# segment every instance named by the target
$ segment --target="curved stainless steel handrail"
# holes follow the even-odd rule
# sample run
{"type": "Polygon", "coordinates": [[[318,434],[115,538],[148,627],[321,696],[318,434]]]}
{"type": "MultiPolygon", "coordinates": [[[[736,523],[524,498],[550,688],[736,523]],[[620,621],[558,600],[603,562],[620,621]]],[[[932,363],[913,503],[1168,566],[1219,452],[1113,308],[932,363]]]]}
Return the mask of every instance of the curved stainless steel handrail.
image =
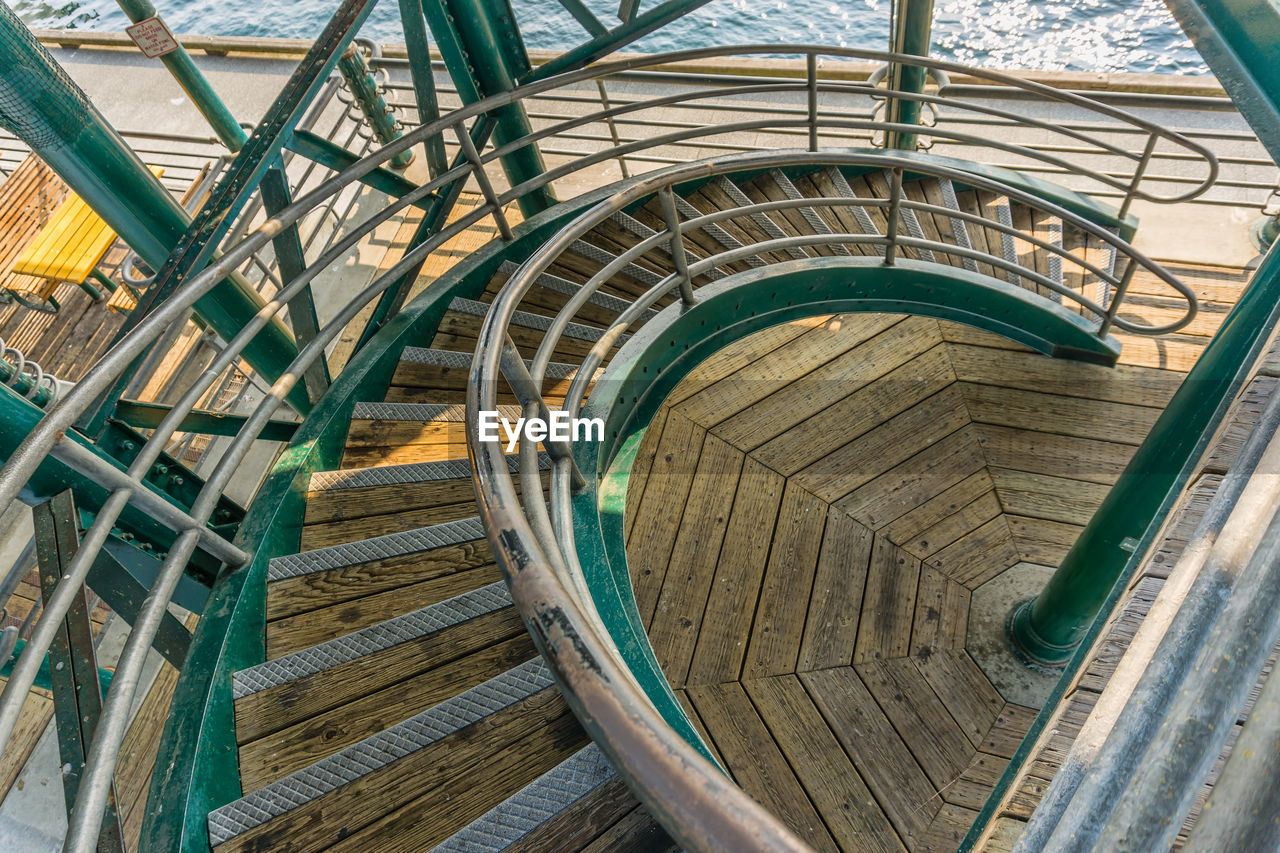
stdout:
{"type": "MultiPolygon", "coordinates": [[[[1080,96],[1004,74],[918,57],[873,51],[807,46],[786,49],[773,45],[713,48],[630,58],[548,78],[464,107],[408,133],[317,186],[235,244],[216,261],[188,278],[183,287],[109,351],[39,423],[0,471],[0,505],[12,502],[46,456],[55,455],[111,491],[40,619],[0,698],[0,744],[6,744],[57,624],[65,614],[116,520],[130,502],[152,513],[178,533],[128,639],[102,713],[68,833],[67,849],[92,849],[132,699],[140,680],[143,661],[187,558],[200,546],[232,566],[244,564],[250,555],[211,532],[207,520],[229,478],[275,410],[325,348],[362,309],[443,242],[490,215],[505,236],[510,234],[502,206],[569,174],[626,152],[743,129],[806,127],[815,145],[819,126],[911,132],[919,127],[823,114],[816,98],[818,91],[863,94],[868,87],[823,81],[817,71],[817,57],[903,63],[966,74],[1089,110],[1149,134],[1147,148],[1128,183],[1042,151],[931,127],[928,135],[1012,152],[1126,191],[1126,200],[1176,201],[1196,196],[1214,181],[1218,164],[1206,147],[1134,115],[1080,96]],[[215,359],[154,432],[126,472],[100,462],[65,434],[94,401],[173,325],[184,321],[192,305],[231,271],[254,259],[277,234],[397,155],[428,138],[446,132],[456,133],[467,160],[385,207],[340,240],[277,293],[215,359]],[[499,194],[493,192],[485,170],[503,155],[584,124],[663,105],[686,104],[708,96],[705,91],[617,106],[565,121],[483,154],[471,148],[467,121],[543,92],[632,70],[711,57],[781,52],[807,57],[804,81],[766,86],[717,87],[713,96],[792,91],[810,92],[808,113],[803,119],[746,121],[683,130],[587,155],[499,194]],[[142,480],[197,399],[243,350],[246,344],[326,267],[384,221],[458,180],[475,179],[485,192],[487,202],[410,251],[351,300],[305,347],[252,413],[211,474],[190,512],[181,512],[142,480]],[[1141,189],[1145,164],[1160,139],[1205,159],[1208,175],[1192,191],[1164,198],[1141,189]]],[[[615,704],[614,686],[605,691],[598,720],[618,738],[636,737],[654,757],[666,754],[661,730],[636,726],[630,707],[615,704]]],[[[713,812],[729,803],[763,827],[769,818],[756,807],[734,800],[733,787],[718,777],[704,779],[703,798],[678,786],[687,803],[713,812]]],[[[990,107],[946,97],[875,89],[877,97],[900,97],[996,115],[990,107]]],[[[1101,153],[1117,154],[1108,142],[1072,131],[1066,136],[1095,145],[1101,153]]],[[[569,686],[585,697],[603,687],[594,677],[569,686]]],[[[777,849],[794,849],[794,839],[779,827],[772,837],[777,849]]],[[[662,791],[661,772],[642,776],[662,791]]],[[[1029,126],[1048,131],[1040,121],[1020,118],[1029,126]]]]}
{"type": "MultiPolygon", "coordinates": [[[[703,161],[643,179],[579,215],[543,245],[510,277],[485,317],[469,379],[467,402],[467,439],[475,473],[480,510],[496,558],[510,580],[514,599],[531,626],[556,623],[576,643],[551,647],[551,659],[563,683],[570,687],[569,701],[636,792],[681,842],[692,849],[709,849],[740,822],[749,797],[736,788],[713,809],[686,807],[707,786],[720,784],[723,774],[669,727],[617,657],[616,645],[596,613],[574,542],[572,483],[582,480],[570,450],[543,441],[553,458],[550,505],[537,478],[523,478],[518,493],[501,445],[479,441],[478,412],[496,407],[498,384],[504,376],[528,410],[548,408],[538,391],[557,343],[574,316],[613,274],[642,254],[670,246],[674,272],[653,285],[607,327],[578,366],[561,409],[577,414],[598,367],[631,325],[662,298],[679,291],[686,304],[696,299],[692,278],[728,263],[773,250],[817,244],[879,245],[885,248],[885,264],[892,264],[896,247],[927,249],[974,259],[1012,272],[1071,299],[1100,318],[1098,333],[1104,337],[1110,324],[1140,333],[1144,328],[1115,316],[1131,274],[1140,266],[1188,300],[1188,311],[1178,322],[1146,330],[1153,334],[1183,327],[1196,313],[1194,292],[1153,261],[1104,228],[1023,191],[949,167],[891,154],[779,152],[703,161]],[[1110,305],[1102,306],[1042,275],[996,256],[935,241],[899,236],[892,218],[885,234],[820,234],[771,239],[683,263],[682,233],[734,217],[803,207],[884,206],[891,218],[907,208],[952,217],[952,209],[901,198],[901,173],[906,170],[959,181],[999,193],[1053,215],[1111,247],[1131,262],[1121,279],[1035,237],[1028,241],[1088,270],[1117,288],[1110,305]],[[524,296],[559,255],[616,213],[655,194],[664,199],[666,226],[622,253],[580,287],[550,323],[528,368],[506,331],[524,296]],[[892,199],[806,198],[758,203],[679,221],[665,194],[675,185],[736,171],[822,164],[882,168],[894,172],[892,199]],[[685,774],[675,781],[653,770],[678,763],[685,774]],[[602,721],[622,721],[613,728],[602,721]]],[[[750,849],[764,849],[784,838],[775,818],[758,815],[750,849]]],[[[536,464],[537,442],[520,440],[521,467],[536,464]]],[[[978,217],[963,217],[1003,233],[1030,236],[978,217]]]]}

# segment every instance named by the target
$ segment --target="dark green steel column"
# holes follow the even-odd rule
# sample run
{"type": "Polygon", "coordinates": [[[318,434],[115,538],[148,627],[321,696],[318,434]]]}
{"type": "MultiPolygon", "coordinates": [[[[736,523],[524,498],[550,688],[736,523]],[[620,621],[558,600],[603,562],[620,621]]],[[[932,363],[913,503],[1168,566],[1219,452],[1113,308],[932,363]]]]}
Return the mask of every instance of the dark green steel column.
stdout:
{"type": "MultiPolygon", "coordinates": [[[[933,0],[899,0],[896,18],[893,23],[893,41],[890,48],[893,52],[927,57],[930,51],[933,8],[933,0]]],[[[892,64],[887,78],[890,89],[918,94],[923,92],[927,78],[926,68],[914,65],[892,64]]],[[[918,125],[921,111],[921,102],[911,100],[889,99],[887,119],[891,122],[918,125]]],[[[917,148],[917,136],[913,134],[890,132],[887,137],[886,147],[910,150],[917,148]]]]}
{"type": "MultiPolygon", "coordinates": [[[[37,41],[6,4],[0,4],[0,123],[23,139],[153,269],[159,269],[190,224],[190,217],[37,41]]],[[[244,278],[233,274],[195,303],[194,312],[229,341],[265,304],[244,278]]],[[[277,319],[262,330],[244,351],[245,358],[258,372],[274,381],[298,354],[289,330],[277,319]]]]}
{"type": "MultiPolygon", "coordinates": [[[[527,73],[528,62],[508,3],[502,0],[423,0],[423,10],[460,95],[468,103],[517,88],[520,74],[527,73]]],[[[509,182],[514,186],[536,177],[546,171],[537,145],[527,145],[501,158],[509,182]]],[[[533,132],[523,105],[517,102],[492,112],[497,122],[492,136],[499,147],[533,132]]],[[[526,219],[556,203],[548,187],[520,198],[519,204],[526,219]]]]}
{"type": "MultiPolygon", "coordinates": [[[[245,132],[196,66],[185,48],[179,43],[177,49],[159,58],[208,122],[221,141],[232,152],[238,152],[243,146],[247,138],[245,132]]],[[[134,23],[157,16],[157,11],[149,0],[117,0],[119,6],[134,23]]]]}
{"type": "Polygon", "coordinates": [[[1202,437],[1216,427],[1244,381],[1280,311],[1280,246],[1274,246],[1253,276],[1253,280],[1182,384],[1041,593],[1018,608],[1011,619],[1010,633],[1015,649],[1034,662],[1055,666],[1066,661],[1098,613],[1170,491],[1182,487],[1203,446],[1202,437]]]}

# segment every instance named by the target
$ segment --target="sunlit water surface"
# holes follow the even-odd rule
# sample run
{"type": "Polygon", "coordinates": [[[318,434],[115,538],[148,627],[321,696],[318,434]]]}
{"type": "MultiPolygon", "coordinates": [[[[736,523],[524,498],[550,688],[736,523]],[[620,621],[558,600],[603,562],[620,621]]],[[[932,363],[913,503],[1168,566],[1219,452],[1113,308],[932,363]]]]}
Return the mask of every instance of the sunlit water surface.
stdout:
{"type": "MultiPolygon", "coordinates": [[[[1202,74],[1208,71],[1160,0],[937,0],[935,10],[934,55],[979,66],[1049,70],[1154,72],[1202,74]]],[[[633,45],[632,50],[655,52],[723,44],[770,43],[819,43],[873,49],[886,48],[889,16],[888,0],[715,0],[633,45]]],[[[154,0],[166,21],[175,32],[264,37],[314,37],[338,4],[332,0],[154,0]]],[[[77,28],[120,31],[128,22],[113,0],[74,0],[60,5],[32,0],[0,0],[13,6],[30,26],[40,28],[77,28]]],[[[530,48],[563,49],[582,42],[587,33],[555,0],[515,0],[516,12],[530,48]]],[[[363,34],[380,40],[401,41],[397,3],[383,0],[374,10],[363,34]]],[[[606,23],[617,11],[617,0],[585,0],[606,23]]],[[[640,8],[650,8],[658,0],[645,0],[640,8]]]]}

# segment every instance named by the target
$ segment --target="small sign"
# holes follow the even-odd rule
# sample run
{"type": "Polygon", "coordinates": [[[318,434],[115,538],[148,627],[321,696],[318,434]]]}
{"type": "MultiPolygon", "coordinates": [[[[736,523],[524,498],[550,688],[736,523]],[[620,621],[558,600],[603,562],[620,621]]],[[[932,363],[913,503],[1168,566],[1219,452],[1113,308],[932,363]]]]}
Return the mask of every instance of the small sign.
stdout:
{"type": "Polygon", "coordinates": [[[179,45],[170,31],[159,16],[153,16],[126,28],[126,32],[146,57],[151,58],[161,57],[178,49],[179,45]]]}

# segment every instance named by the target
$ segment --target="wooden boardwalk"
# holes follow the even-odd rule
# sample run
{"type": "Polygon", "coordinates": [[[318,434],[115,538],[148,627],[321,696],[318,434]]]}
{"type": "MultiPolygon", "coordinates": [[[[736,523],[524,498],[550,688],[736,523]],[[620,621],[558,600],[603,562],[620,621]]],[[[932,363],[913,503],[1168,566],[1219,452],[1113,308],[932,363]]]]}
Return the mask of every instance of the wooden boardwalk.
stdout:
{"type": "Polygon", "coordinates": [[[815,318],[766,330],[730,346],[702,365],[673,392],[649,429],[633,470],[627,509],[628,558],[639,608],[659,660],[682,702],[734,778],[820,850],[955,850],[1037,711],[1005,700],[965,650],[971,592],[1022,561],[1055,566],[1078,535],[1240,291],[1241,273],[1205,268],[1180,270],[1210,299],[1202,320],[1189,333],[1128,346],[1115,370],[1048,359],[995,336],[929,318],[859,314],[815,318]]]}

